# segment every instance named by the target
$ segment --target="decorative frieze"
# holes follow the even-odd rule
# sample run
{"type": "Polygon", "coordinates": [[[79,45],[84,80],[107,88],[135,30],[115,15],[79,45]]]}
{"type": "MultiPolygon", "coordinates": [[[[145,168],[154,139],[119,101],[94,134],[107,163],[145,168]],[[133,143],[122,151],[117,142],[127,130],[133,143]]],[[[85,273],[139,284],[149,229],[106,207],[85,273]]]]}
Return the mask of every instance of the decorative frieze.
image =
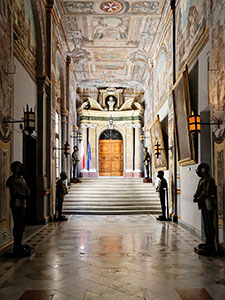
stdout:
{"type": "Polygon", "coordinates": [[[7,143],[10,139],[11,130],[11,126],[8,124],[4,124],[3,121],[4,117],[11,116],[11,108],[13,92],[13,75],[15,71],[13,67],[13,55],[12,32],[12,22],[11,3],[6,0],[1,0],[0,3],[0,138],[3,142],[7,143]]]}
{"type": "Polygon", "coordinates": [[[21,62],[30,74],[31,73],[34,77],[36,72],[37,64],[37,48],[35,28],[33,14],[29,5],[26,6],[26,8],[17,0],[13,0],[13,5],[14,17],[13,22],[14,44],[14,51],[17,57],[21,62]]]}

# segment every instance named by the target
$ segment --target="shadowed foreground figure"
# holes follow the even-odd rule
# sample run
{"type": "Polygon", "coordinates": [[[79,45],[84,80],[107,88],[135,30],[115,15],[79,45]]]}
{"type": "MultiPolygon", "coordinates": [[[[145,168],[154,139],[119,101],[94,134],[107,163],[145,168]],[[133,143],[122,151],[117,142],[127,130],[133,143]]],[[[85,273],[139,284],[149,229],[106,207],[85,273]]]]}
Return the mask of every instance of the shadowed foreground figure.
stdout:
{"type": "Polygon", "coordinates": [[[60,179],[57,181],[56,186],[56,212],[57,220],[64,221],[68,220],[67,219],[65,216],[62,216],[62,208],[65,195],[68,193],[67,188],[64,182],[67,178],[67,176],[66,172],[61,172],[60,175],[60,179]]]}
{"type": "Polygon", "coordinates": [[[157,177],[161,179],[160,180],[156,189],[156,192],[159,192],[160,199],[162,212],[162,216],[161,214],[157,219],[157,220],[164,221],[166,220],[166,211],[165,200],[165,196],[167,188],[167,182],[165,178],[164,177],[164,172],[162,171],[158,171],[158,173],[157,177]]]}
{"type": "Polygon", "coordinates": [[[29,194],[29,190],[24,178],[23,177],[24,171],[24,167],[22,163],[18,161],[11,162],[11,168],[12,174],[7,180],[6,184],[10,191],[10,206],[13,218],[13,229],[14,247],[13,254],[18,257],[29,256],[31,255],[31,248],[26,245],[22,245],[22,239],[23,233],[25,229],[24,221],[25,215],[26,201],[29,194]]]}
{"type": "Polygon", "coordinates": [[[197,175],[201,178],[199,181],[196,193],[195,192],[193,202],[198,203],[198,207],[201,211],[203,219],[204,225],[204,229],[206,240],[206,244],[200,244],[195,248],[195,252],[201,255],[215,255],[215,244],[214,239],[215,235],[214,220],[214,215],[216,210],[217,200],[217,195],[216,187],[214,179],[210,176],[209,171],[209,165],[205,163],[201,163],[198,167],[196,171],[197,175]]]}

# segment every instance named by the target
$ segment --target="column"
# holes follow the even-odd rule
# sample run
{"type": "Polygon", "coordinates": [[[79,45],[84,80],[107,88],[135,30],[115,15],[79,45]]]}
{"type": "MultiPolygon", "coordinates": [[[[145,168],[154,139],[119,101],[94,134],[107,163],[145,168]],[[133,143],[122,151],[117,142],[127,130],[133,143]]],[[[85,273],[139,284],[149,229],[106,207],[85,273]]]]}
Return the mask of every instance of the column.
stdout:
{"type": "Polygon", "coordinates": [[[53,136],[52,128],[53,122],[52,118],[54,112],[54,108],[52,104],[51,78],[52,60],[52,40],[53,16],[52,16],[54,4],[54,0],[47,0],[46,3],[46,73],[50,83],[47,87],[47,96],[48,94],[46,105],[46,145],[47,149],[46,154],[46,171],[47,179],[48,183],[47,183],[49,191],[51,191],[48,196],[47,201],[44,202],[44,218],[47,220],[54,215],[53,214],[54,209],[53,207],[54,203],[53,199],[55,198],[55,179],[52,175],[53,169],[52,161],[53,151],[53,146],[55,143],[55,135],[53,136]]]}
{"type": "Polygon", "coordinates": [[[134,173],[135,171],[134,177],[142,177],[141,164],[141,158],[142,160],[141,153],[141,149],[140,134],[140,130],[141,124],[137,124],[136,126],[135,124],[135,168],[134,173]]]}
{"type": "Polygon", "coordinates": [[[98,156],[97,153],[96,136],[96,129],[97,125],[95,124],[91,124],[89,131],[89,138],[91,149],[91,177],[97,177],[97,169],[96,171],[97,162],[96,160],[98,156]]]}
{"type": "MultiPolygon", "coordinates": [[[[69,113],[67,109],[63,109],[62,111],[61,109],[61,148],[63,148],[65,143],[67,142],[67,128],[68,124],[67,119],[69,113]]],[[[63,171],[67,172],[67,162],[64,153],[63,149],[61,152],[62,170],[63,171]]]]}
{"type": "Polygon", "coordinates": [[[81,155],[84,155],[85,161],[85,166],[83,170],[82,166],[82,161],[83,157],[80,157],[81,167],[80,177],[86,177],[87,171],[87,125],[85,124],[81,124],[82,132],[82,137],[81,148],[84,148],[79,150],[82,150],[80,151],[81,155]]]}
{"type": "MultiPolygon", "coordinates": [[[[71,58],[68,56],[67,55],[66,62],[66,108],[68,112],[67,116],[66,129],[66,142],[70,143],[70,135],[71,130],[70,113],[69,114],[70,107],[70,70],[71,58]]],[[[69,154],[67,158],[63,158],[65,159],[65,171],[66,171],[68,175],[68,179],[70,182],[71,170],[71,158],[69,154]]]]}
{"type": "Polygon", "coordinates": [[[125,177],[133,177],[133,131],[132,124],[127,124],[126,126],[125,124],[126,132],[126,151],[125,155],[126,163],[125,177]]]}
{"type": "Polygon", "coordinates": [[[37,109],[38,113],[37,124],[37,138],[38,136],[37,143],[38,143],[37,148],[37,156],[38,160],[37,167],[37,192],[36,215],[36,221],[39,223],[46,222],[48,217],[47,210],[48,210],[47,205],[50,192],[50,187],[47,168],[47,153],[50,149],[47,142],[47,134],[46,130],[47,124],[47,106],[49,94],[48,93],[50,83],[49,79],[45,76],[37,76],[38,96],[37,109]]]}

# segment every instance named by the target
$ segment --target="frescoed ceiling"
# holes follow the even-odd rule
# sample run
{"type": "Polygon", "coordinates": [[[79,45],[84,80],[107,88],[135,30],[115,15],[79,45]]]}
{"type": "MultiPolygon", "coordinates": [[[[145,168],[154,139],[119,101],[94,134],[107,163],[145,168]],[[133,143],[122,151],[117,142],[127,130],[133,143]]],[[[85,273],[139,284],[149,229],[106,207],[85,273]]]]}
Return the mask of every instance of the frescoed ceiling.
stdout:
{"type": "Polygon", "coordinates": [[[119,85],[129,86],[142,85],[147,78],[148,72],[149,61],[151,57],[151,48],[158,30],[162,12],[169,1],[163,0],[136,1],[110,0],[81,1],[69,0],[59,0],[61,5],[62,21],[70,50],[67,54],[71,57],[77,81],[81,84],[100,85],[119,85]]]}

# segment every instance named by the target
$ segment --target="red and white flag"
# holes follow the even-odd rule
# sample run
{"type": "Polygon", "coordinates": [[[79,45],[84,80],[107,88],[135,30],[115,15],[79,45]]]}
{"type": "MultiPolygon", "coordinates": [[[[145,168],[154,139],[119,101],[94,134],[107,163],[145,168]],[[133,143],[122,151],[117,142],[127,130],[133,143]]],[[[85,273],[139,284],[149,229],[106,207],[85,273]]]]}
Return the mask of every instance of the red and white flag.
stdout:
{"type": "Polygon", "coordinates": [[[81,154],[82,170],[83,169],[85,168],[85,158],[84,147],[82,143],[81,154]]]}

